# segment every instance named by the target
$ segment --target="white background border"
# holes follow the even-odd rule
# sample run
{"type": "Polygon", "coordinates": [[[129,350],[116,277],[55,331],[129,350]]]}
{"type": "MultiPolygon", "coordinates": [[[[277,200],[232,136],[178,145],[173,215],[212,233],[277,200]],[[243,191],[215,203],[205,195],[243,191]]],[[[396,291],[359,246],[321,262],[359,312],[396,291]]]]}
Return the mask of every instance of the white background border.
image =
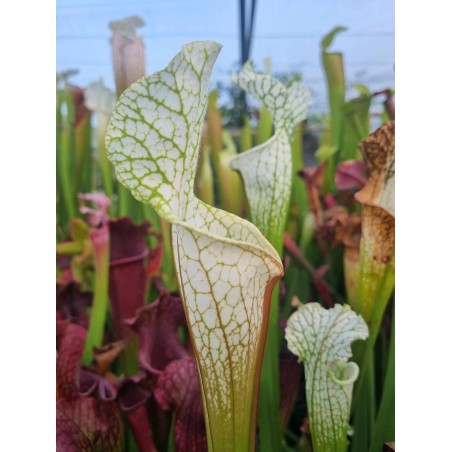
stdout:
{"type": "MultiPolygon", "coordinates": [[[[451,11],[446,1],[408,2],[398,0],[396,6],[396,142],[397,148],[396,171],[396,314],[397,332],[396,365],[397,372],[396,439],[398,452],[426,451],[441,452],[449,449],[452,443],[452,296],[452,202],[452,148],[451,144],[452,124],[451,11]]],[[[54,450],[55,446],[55,313],[54,305],[55,251],[55,3],[28,1],[1,6],[3,20],[0,39],[1,135],[0,191],[1,197],[0,235],[1,245],[1,371],[2,451],[54,450]]]]}

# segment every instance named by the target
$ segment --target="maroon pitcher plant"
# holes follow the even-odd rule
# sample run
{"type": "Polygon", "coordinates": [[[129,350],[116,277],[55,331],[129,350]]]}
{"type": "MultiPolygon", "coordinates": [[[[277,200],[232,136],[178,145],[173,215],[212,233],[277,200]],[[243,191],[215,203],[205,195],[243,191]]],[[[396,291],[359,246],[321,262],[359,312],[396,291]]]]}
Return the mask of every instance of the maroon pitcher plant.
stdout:
{"type": "Polygon", "coordinates": [[[81,378],[80,361],[83,351],[86,335],[86,331],[82,326],[64,321],[57,321],[57,362],[56,367],[57,375],[56,434],[56,451],[63,452],[105,450],[105,451],[120,452],[124,450],[124,432],[120,412],[116,402],[102,400],[97,396],[83,397],[80,393],[81,388],[80,384],[81,378]]]}

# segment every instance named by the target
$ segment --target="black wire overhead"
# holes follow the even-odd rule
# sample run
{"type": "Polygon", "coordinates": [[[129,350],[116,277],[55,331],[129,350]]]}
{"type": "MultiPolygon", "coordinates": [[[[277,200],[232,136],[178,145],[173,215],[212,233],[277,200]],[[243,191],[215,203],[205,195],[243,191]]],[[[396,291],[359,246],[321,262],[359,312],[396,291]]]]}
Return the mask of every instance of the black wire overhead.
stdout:
{"type": "Polygon", "coordinates": [[[250,6],[247,6],[247,0],[239,0],[240,16],[240,44],[241,56],[240,61],[242,65],[249,59],[254,25],[255,13],[257,0],[250,0],[250,6]]]}
{"type": "MultiPolygon", "coordinates": [[[[257,0],[251,0],[251,5],[247,7],[247,0],[239,0],[240,32],[240,57],[241,67],[247,61],[249,60],[254,24],[256,6],[257,0]]],[[[243,113],[247,110],[246,95],[242,89],[240,97],[241,108],[243,113]]]]}

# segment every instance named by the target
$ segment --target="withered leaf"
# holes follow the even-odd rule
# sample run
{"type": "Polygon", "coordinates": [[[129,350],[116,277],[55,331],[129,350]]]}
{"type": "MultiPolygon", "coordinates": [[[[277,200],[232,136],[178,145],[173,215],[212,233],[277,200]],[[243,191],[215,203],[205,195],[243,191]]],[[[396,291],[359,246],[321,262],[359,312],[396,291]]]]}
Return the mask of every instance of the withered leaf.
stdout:
{"type": "Polygon", "coordinates": [[[395,122],[388,122],[374,132],[361,144],[361,148],[368,175],[368,181],[362,190],[355,194],[355,198],[362,204],[379,207],[383,209],[391,215],[395,215],[395,122]]]}

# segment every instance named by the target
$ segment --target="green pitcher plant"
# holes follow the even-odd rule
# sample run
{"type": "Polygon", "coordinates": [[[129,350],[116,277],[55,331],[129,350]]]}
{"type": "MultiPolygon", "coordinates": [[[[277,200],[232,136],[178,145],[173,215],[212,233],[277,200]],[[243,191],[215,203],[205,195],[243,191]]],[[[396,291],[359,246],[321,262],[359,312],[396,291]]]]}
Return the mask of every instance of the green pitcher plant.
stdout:
{"type": "MultiPolygon", "coordinates": [[[[311,99],[310,93],[306,86],[299,81],[295,81],[287,87],[278,80],[267,74],[257,74],[254,70],[252,64],[247,62],[233,81],[250,94],[259,99],[272,118],[275,130],[273,136],[262,144],[236,156],[231,162],[231,167],[239,171],[242,177],[250,209],[251,219],[280,254],[281,254],[292,188],[292,152],[291,145],[295,133],[296,125],[306,118],[311,99]]],[[[278,354],[279,348],[278,291],[275,290],[271,304],[269,330],[264,359],[259,408],[259,425],[264,447],[269,447],[269,450],[276,451],[280,449],[281,437],[279,417],[279,363],[278,354]]]]}
{"type": "Polygon", "coordinates": [[[243,67],[238,75],[232,81],[261,101],[273,119],[275,131],[270,139],[258,146],[240,154],[231,161],[231,166],[240,172],[244,182],[246,195],[250,206],[251,219],[280,253],[282,249],[283,236],[286,224],[292,184],[292,160],[291,145],[295,132],[296,125],[306,118],[311,99],[310,90],[302,83],[296,80],[288,87],[270,75],[258,74],[254,71],[252,64],[248,62],[243,67]]]}
{"type": "Polygon", "coordinates": [[[360,246],[360,276],[356,304],[356,308],[369,324],[374,324],[373,330],[377,333],[384,310],[394,287],[395,270],[395,129],[395,122],[388,122],[374,132],[360,145],[368,175],[367,184],[354,196],[362,206],[362,236],[360,246]]]}
{"type": "Polygon", "coordinates": [[[118,180],[130,190],[135,198],[153,207],[159,215],[171,224],[172,251],[179,285],[200,375],[209,451],[241,451],[254,450],[258,385],[270,308],[271,292],[284,273],[279,254],[254,225],[234,215],[213,207],[199,200],[193,193],[202,129],[207,106],[210,73],[221,48],[220,44],[210,41],[186,43],[165,69],[140,79],[124,91],[113,111],[107,132],[106,141],[108,156],[115,168],[118,180]]]}
{"type": "MultiPolygon", "coordinates": [[[[356,193],[355,197],[362,206],[362,223],[359,256],[359,269],[357,285],[354,296],[349,301],[356,311],[361,314],[369,326],[370,332],[369,340],[364,347],[357,347],[358,359],[365,375],[367,368],[371,366],[373,350],[379,332],[383,317],[395,284],[395,126],[395,122],[388,122],[371,134],[361,145],[361,150],[367,171],[368,179],[363,189],[356,193]]],[[[356,394],[360,395],[362,388],[367,385],[362,377],[357,383],[356,394]]]]}
{"type": "MultiPolygon", "coordinates": [[[[110,117],[111,111],[116,101],[116,96],[110,89],[105,86],[102,80],[97,81],[99,82],[91,83],[84,92],[85,105],[94,115],[97,126],[97,162],[101,174],[103,191],[111,200],[113,197],[114,183],[111,172],[111,167],[108,161],[106,153],[104,140],[107,126],[110,117]]],[[[115,211],[112,205],[110,208],[111,213],[115,211]]]]}
{"type": "Polygon", "coordinates": [[[288,320],[285,332],[289,350],[296,355],[304,363],[306,379],[306,393],[308,408],[309,422],[314,452],[344,452],[348,451],[347,432],[349,424],[353,385],[359,374],[359,368],[356,363],[347,361],[352,354],[351,347],[352,342],[359,339],[363,340],[367,338],[369,334],[368,328],[363,318],[351,310],[350,306],[336,304],[332,309],[325,309],[318,303],[300,304],[297,311],[292,314],[288,320]]]}

